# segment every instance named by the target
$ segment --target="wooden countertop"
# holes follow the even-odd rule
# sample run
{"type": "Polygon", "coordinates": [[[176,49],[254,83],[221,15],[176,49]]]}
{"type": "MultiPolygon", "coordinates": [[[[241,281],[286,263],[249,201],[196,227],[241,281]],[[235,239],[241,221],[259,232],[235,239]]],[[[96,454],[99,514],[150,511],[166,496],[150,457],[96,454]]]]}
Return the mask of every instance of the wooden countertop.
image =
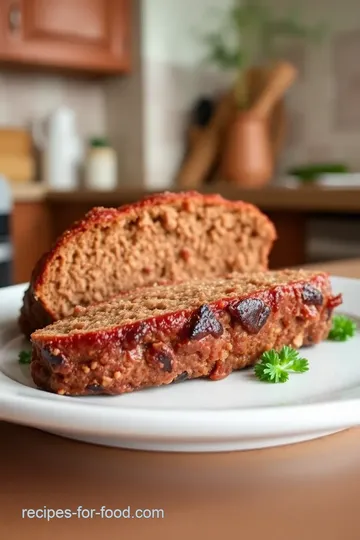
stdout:
{"type": "MultiPolygon", "coordinates": [[[[216,184],[216,185],[199,189],[203,193],[220,193],[226,198],[233,200],[244,200],[254,204],[267,211],[284,211],[333,213],[355,213],[360,212],[360,189],[335,189],[306,186],[298,188],[291,188],[272,186],[259,190],[244,190],[224,184],[216,184]]],[[[60,191],[48,190],[41,182],[27,185],[14,185],[13,190],[14,202],[27,202],[45,200],[51,204],[63,204],[80,203],[94,205],[115,206],[134,201],[155,192],[139,188],[133,188],[125,187],[113,192],[84,190],[70,191],[60,191]]],[[[171,191],[182,191],[172,187],[171,191]]]]}
{"type": "MultiPolygon", "coordinates": [[[[0,500],[0,538],[17,540],[48,539],[56,540],[71,539],[123,538],[155,540],[181,539],[236,540],[242,537],[253,540],[323,540],[355,540],[360,538],[360,521],[358,517],[358,502],[360,494],[360,429],[353,429],[309,442],[264,450],[206,454],[171,454],[120,450],[79,443],[20,426],[0,423],[0,459],[1,477],[0,500]],[[103,506],[109,509],[158,509],[164,511],[164,517],[155,519],[104,519],[54,518],[49,522],[40,518],[22,519],[22,509],[45,509],[69,509],[76,512],[78,507],[99,511],[103,506]]],[[[360,278],[360,260],[336,262],[320,266],[337,275],[360,278]]]]}
{"type": "MultiPolygon", "coordinates": [[[[352,213],[360,212],[360,189],[337,189],[309,187],[294,188],[276,187],[270,187],[259,190],[243,190],[232,187],[227,184],[218,184],[212,187],[202,188],[201,193],[219,193],[226,198],[233,200],[237,199],[247,201],[256,205],[267,211],[327,212],[352,213]]],[[[96,205],[116,205],[135,201],[152,192],[141,189],[134,189],[124,188],[114,192],[96,192],[92,191],[62,192],[49,191],[46,196],[47,200],[51,203],[90,203],[96,205]]],[[[181,191],[175,188],[171,191],[181,191]]]]}
{"type": "Polygon", "coordinates": [[[48,191],[46,187],[42,183],[38,182],[32,183],[12,183],[10,187],[11,187],[13,202],[18,203],[24,203],[37,202],[45,200],[48,191]]]}
{"type": "Polygon", "coordinates": [[[360,278],[360,259],[348,259],[350,260],[345,260],[328,262],[320,264],[306,265],[306,268],[316,270],[321,270],[323,269],[331,274],[331,275],[336,276],[351,278],[360,278]]]}

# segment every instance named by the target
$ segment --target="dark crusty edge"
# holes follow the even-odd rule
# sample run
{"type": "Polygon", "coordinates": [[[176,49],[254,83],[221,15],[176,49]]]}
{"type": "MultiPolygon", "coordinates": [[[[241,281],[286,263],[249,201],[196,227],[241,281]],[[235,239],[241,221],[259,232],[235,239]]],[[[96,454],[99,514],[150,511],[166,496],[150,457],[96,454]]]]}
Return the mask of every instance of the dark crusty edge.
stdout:
{"type": "Polygon", "coordinates": [[[283,285],[278,285],[239,297],[221,299],[195,309],[179,311],[156,317],[141,322],[90,332],[56,336],[45,333],[46,329],[35,332],[32,336],[33,350],[31,371],[34,382],[41,389],[66,395],[121,394],[142,388],[169,384],[185,377],[189,379],[203,377],[218,380],[237,370],[253,364],[265,350],[290,345],[297,348],[303,345],[313,345],[326,338],[330,329],[332,310],[341,303],[341,295],[332,296],[329,275],[320,273],[307,280],[302,279],[283,285]],[[244,318],[244,310],[239,310],[240,301],[249,313],[244,318]]]}
{"type": "Polygon", "coordinates": [[[37,329],[48,325],[55,321],[51,315],[45,308],[36,294],[36,281],[43,271],[47,262],[49,254],[45,253],[39,260],[33,270],[29,285],[23,296],[23,303],[20,312],[18,323],[19,329],[26,338],[30,339],[31,333],[37,329]]]}
{"type": "Polygon", "coordinates": [[[272,239],[269,243],[269,253],[277,236],[276,231],[271,221],[254,205],[241,201],[230,201],[216,194],[203,195],[194,191],[176,193],[166,192],[146,197],[140,201],[115,208],[96,207],[89,211],[82,220],[75,222],[73,226],[62,234],[55,243],[51,250],[42,256],[33,270],[28,288],[25,292],[18,322],[21,332],[28,338],[37,329],[45,326],[56,320],[54,313],[44,305],[38,295],[38,288],[42,285],[47,268],[56,257],[60,249],[73,237],[90,229],[98,223],[105,223],[123,215],[149,207],[187,199],[191,201],[202,200],[207,204],[216,203],[230,207],[246,208],[250,211],[262,216],[267,224],[272,235],[272,239]]]}

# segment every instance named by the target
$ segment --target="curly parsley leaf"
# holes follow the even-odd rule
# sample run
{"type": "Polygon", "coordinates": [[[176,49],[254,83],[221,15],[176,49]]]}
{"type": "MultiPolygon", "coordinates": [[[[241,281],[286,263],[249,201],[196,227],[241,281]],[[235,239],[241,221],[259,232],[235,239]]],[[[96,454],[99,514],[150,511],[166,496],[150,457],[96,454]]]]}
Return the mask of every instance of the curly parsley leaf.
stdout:
{"type": "Polygon", "coordinates": [[[31,362],[31,358],[32,354],[31,351],[21,351],[18,356],[19,363],[22,364],[30,364],[31,362]]]}
{"type": "Polygon", "coordinates": [[[289,372],[295,372],[302,373],[309,370],[308,360],[300,357],[298,351],[288,346],[284,346],[279,352],[272,350],[264,352],[260,359],[259,363],[256,364],[254,370],[256,377],[261,381],[275,383],[283,383],[287,381],[289,377],[289,372]]]}
{"type": "Polygon", "coordinates": [[[335,315],[332,320],[332,327],[329,333],[328,338],[329,340],[338,341],[347,341],[349,338],[354,337],[356,330],[356,323],[351,319],[343,315],[335,315]]]}

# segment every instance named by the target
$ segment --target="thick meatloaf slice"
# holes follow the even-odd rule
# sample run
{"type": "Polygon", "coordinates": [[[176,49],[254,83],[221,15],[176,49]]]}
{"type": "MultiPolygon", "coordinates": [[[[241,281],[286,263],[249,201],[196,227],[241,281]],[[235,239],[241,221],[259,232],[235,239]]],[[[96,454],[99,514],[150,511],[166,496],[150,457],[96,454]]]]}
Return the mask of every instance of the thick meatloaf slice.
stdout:
{"type": "Polygon", "coordinates": [[[95,208],[87,214],[83,221],[77,223],[58,240],[53,249],[40,260],[34,269],[29,287],[25,295],[19,323],[22,331],[28,337],[33,331],[72,314],[76,305],[85,306],[106,300],[121,292],[134,288],[151,285],[161,280],[169,282],[220,276],[232,272],[266,271],[268,264],[268,256],[276,236],[274,227],[267,217],[252,205],[237,201],[232,203],[218,195],[202,195],[195,192],[186,192],[177,194],[166,193],[147,198],[140,202],[115,209],[95,208]]]}
{"type": "Polygon", "coordinates": [[[327,274],[301,271],[283,271],[255,274],[248,276],[238,274],[213,280],[191,281],[181,284],[146,288],[122,295],[106,303],[79,309],[79,314],[57,322],[32,334],[33,349],[31,371],[34,382],[42,389],[68,395],[107,394],[120,394],[142,388],[169,384],[182,378],[208,377],[213,380],[222,379],[231,372],[253,364],[265,350],[290,345],[296,347],[318,343],[327,337],[331,323],[332,310],[341,303],[341,297],[333,297],[327,274]]]}

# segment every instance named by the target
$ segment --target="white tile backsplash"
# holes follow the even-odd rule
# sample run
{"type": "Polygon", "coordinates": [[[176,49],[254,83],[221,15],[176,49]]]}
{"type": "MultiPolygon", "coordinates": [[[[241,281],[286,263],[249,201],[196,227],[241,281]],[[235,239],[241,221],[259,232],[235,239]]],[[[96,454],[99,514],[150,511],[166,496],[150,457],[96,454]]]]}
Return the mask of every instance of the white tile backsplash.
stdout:
{"type": "Polygon", "coordinates": [[[79,134],[83,137],[87,138],[93,135],[104,135],[106,131],[106,112],[105,95],[102,81],[85,80],[48,74],[41,74],[29,72],[20,73],[14,72],[1,72],[0,77],[0,127],[28,127],[34,119],[45,117],[58,106],[64,104],[74,109],[76,115],[79,134]]]}

